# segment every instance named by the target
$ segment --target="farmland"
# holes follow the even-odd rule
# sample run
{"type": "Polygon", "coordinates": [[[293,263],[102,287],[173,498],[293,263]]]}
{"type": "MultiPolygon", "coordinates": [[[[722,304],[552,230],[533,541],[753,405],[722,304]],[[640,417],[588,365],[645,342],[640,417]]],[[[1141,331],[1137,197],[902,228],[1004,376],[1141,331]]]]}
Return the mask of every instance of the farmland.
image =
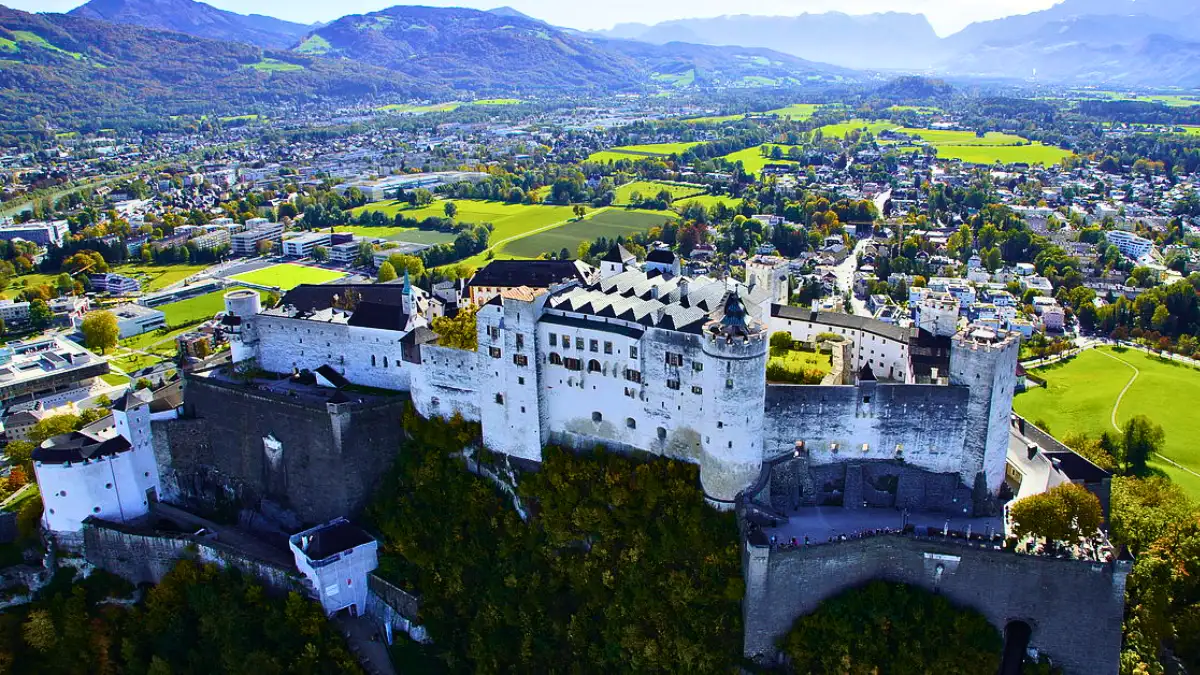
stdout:
{"type": "MultiPolygon", "coordinates": [[[[761,146],[756,146],[726,155],[722,158],[733,163],[741,161],[746,172],[758,175],[767,164],[797,164],[790,160],[774,160],[762,156],[761,146]]],[[[791,146],[770,145],[771,151],[778,146],[785,157],[791,146]]]]}
{"type": "MultiPolygon", "coordinates": [[[[563,206],[516,204],[475,200],[454,200],[458,210],[454,220],[458,222],[477,223],[492,223],[494,227],[490,239],[493,247],[506,240],[547,226],[566,221],[573,216],[571,207],[563,206]]],[[[444,201],[438,201],[426,207],[414,208],[403,202],[382,202],[365,206],[355,210],[382,211],[390,216],[400,213],[419,220],[434,216],[445,217],[444,201]]],[[[395,239],[410,240],[405,233],[395,239]]]]}
{"type": "Polygon", "coordinates": [[[790,118],[797,121],[806,120],[812,117],[820,106],[816,104],[795,104],[782,108],[767,111],[763,114],[790,118]]]}
{"type": "Polygon", "coordinates": [[[720,195],[701,195],[679,200],[672,206],[676,208],[686,208],[689,204],[698,203],[706,208],[711,208],[721,202],[731,209],[736,209],[741,206],[744,200],[742,198],[738,198],[720,195]]]}
{"type": "Polygon", "coordinates": [[[622,160],[636,160],[651,157],[666,157],[674,154],[678,154],[701,144],[700,142],[681,142],[677,143],[670,143],[628,146],[617,147],[594,153],[588,157],[587,161],[602,162],[622,160]]]}
{"type": "Polygon", "coordinates": [[[1039,142],[1030,142],[1018,136],[994,132],[990,132],[981,137],[972,131],[938,130],[907,128],[901,128],[896,131],[918,137],[937,148],[938,157],[942,159],[955,159],[974,164],[1015,163],[1042,164],[1047,165],[1056,164],[1073,153],[1057,147],[1045,145],[1039,142]]]}
{"type": "Polygon", "coordinates": [[[636,181],[616,187],[616,205],[626,205],[630,204],[633,193],[638,192],[643,199],[655,197],[659,192],[665,190],[671,193],[673,199],[678,199],[704,193],[706,190],[705,186],[649,181],[636,181]]]}
{"type": "Polygon", "coordinates": [[[271,73],[278,72],[292,72],[305,70],[304,66],[268,57],[265,57],[258,62],[248,65],[247,67],[258,71],[271,73]]]}
{"type": "MultiPolygon", "coordinates": [[[[1116,432],[1112,425],[1114,414],[1118,426],[1136,415],[1145,415],[1163,426],[1167,437],[1163,455],[1194,471],[1200,471],[1200,450],[1192,441],[1200,431],[1200,419],[1190,413],[1200,401],[1200,373],[1191,367],[1149,356],[1142,352],[1104,347],[1085,351],[1069,361],[1035,371],[1049,386],[1018,395],[1014,401],[1014,410],[1032,421],[1043,420],[1057,438],[1077,432],[1097,436],[1104,431],[1116,432]],[[1130,388],[1121,396],[1127,384],[1130,388]]],[[[1164,472],[1195,497],[1200,497],[1200,477],[1156,460],[1150,466],[1164,472]]]]}
{"type": "Polygon", "coordinates": [[[447,112],[457,109],[462,104],[455,102],[426,105],[396,104],[390,104],[375,109],[382,112],[400,113],[405,114],[423,114],[437,112],[447,112]]]}
{"type": "Polygon", "coordinates": [[[996,132],[989,132],[982,137],[971,131],[922,129],[903,127],[894,130],[898,132],[915,136],[933,145],[978,146],[992,146],[1019,145],[1029,142],[1018,136],[996,132]]]}
{"type": "Polygon", "coordinates": [[[746,113],[738,113],[729,115],[707,116],[684,119],[683,121],[689,124],[717,124],[730,121],[742,120],[746,117],[746,113]]]}
{"type": "Polygon", "coordinates": [[[503,247],[501,258],[535,258],[544,253],[558,252],[565,247],[573,257],[579,244],[584,241],[590,242],[601,236],[613,239],[619,236],[627,237],[635,233],[648,231],[652,227],[660,226],[675,215],[668,212],[614,209],[610,208],[594,214],[580,221],[574,221],[556,228],[514,241],[503,247]]]}
{"type": "Polygon", "coordinates": [[[853,131],[869,131],[874,134],[878,134],[883,131],[896,128],[896,125],[889,122],[875,122],[859,119],[855,119],[845,122],[823,126],[818,128],[825,137],[842,138],[853,131]]]}
{"type": "Polygon", "coordinates": [[[344,273],[292,263],[284,263],[233,276],[232,280],[264,286],[274,286],[286,291],[302,284],[321,284],[336,280],[346,276],[344,273]]]}
{"type": "Polygon", "coordinates": [[[1090,100],[1131,101],[1150,103],[1159,103],[1169,107],[1188,107],[1200,105],[1200,95],[1192,94],[1186,94],[1182,95],[1174,94],[1165,95],[1161,94],[1154,94],[1140,95],[1131,93],[1101,90],[1081,90],[1074,93],[1080,100],[1090,100]]]}

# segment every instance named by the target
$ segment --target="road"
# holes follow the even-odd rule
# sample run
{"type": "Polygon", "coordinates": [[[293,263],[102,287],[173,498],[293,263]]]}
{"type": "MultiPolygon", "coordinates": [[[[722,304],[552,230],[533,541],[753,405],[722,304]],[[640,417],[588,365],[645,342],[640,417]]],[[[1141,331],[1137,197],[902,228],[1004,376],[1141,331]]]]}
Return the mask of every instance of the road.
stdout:
{"type": "Polygon", "coordinates": [[[867,309],[864,301],[855,297],[853,292],[854,274],[857,268],[858,257],[866,246],[871,243],[872,239],[864,239],[859,241],[855,248],[843,262],[834,268],[834,272],[837,278],[839,292],[843,295],[850,294],[854,314],[862,316],[872,316],[867,309]]]}

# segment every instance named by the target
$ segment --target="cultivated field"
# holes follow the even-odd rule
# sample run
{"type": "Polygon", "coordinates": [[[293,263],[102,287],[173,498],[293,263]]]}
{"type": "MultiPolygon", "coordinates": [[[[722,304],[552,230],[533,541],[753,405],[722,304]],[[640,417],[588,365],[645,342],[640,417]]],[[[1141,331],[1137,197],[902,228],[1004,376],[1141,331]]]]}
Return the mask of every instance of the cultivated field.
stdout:
{"type": "Polygon", "coordinates": [[[842,138],[853,131],[869,131],[876,135],[883,131],[893,129],[898,126],[889,122],[873,122],[866,120],[858,119],[854,119],[849,121],[835,124],[826,125],[818,128],[825,137],[842,138]]]}
{"type": "MultiPolygon", "coordinates": [[[[1194,471],[1200,472],[1200,448],[1193,442],[1200,432],[1200,418],[1193,414],[1200,401],[1200,372],[1188,366],[1148,356],[1144,352],[1132,350],[1119,351],[1106,347],[1085,351],[1070,361],[1033,371],[1047,381],[1047,386],[1019,394],[1014,401],[1014,410],[1031,421],[1044,420],[1057,438],[1073,433],[1085,433],[1095,437],[1105,430],[1115,432],[1113,418],[1119,426],[1134,415],[1145,415],[1163,427],[1166,433],[1165,456],[1194,471]]],[[[1153,461],[1151,466],[1165,473],[1195,496],[1200,498],[1200,477],[1161,461],[1153,461]]]]}
{"type": "Polygon", "coordinates": [[[616,161],[622,159],[634,161],[650,157],[666,157],[674,154],[678,154],[701,144],[700,142],[680,142],[678,143],[671,143],[625,146],[612,148],[594,153],[588,157],[587,161],[598,162],[616,161]]]}
{"type": "MultiPolygon", "coordinates": [[[[726,161],[735,162],[741,161],[745,171],[751,174],[759,174],[767,164],[797,164],[790,160],[775,160],[762,156],[761,146],[756,146],[732,153],[723,157],[726,161]]],[[[780,148],[785,157],[791,146],[777,145],[772,144],[768,146],[772,151],[776,146],[780,148]]]]}
{"type": "Polygon", "coordinates": [[[388,112],[408,114],[423,114],[435,112],[445,112],[454,110],[461,106],[461,103],[455,102],[427,105],[393,104],[382,106],[375,109],[384,112],[388,112]]]}
{"type": "Polygon", "coordinates": [[[781,108],[768,111],[764,114],[790,118],[794,120],[806,120],[812,117],[820,106],[816,104],[808,104],[800,103],[781,108]]]}
{"type": "Polygon", "coordinates": [[[924,129],[902,127],[894,131],[915,136],[933,145],[980,146],[993,146],[1020,145],[1028,142],[1027,140],[1018,136],[996,132],[988,132],[982,138],[972,131],[942,130],[924,129]]]}
{"type": "Polygon", "coordinates": [[[565,247],[574,258],[579,243],[585,241],[590,242],[601,236],[613,239],[619,236],[627,237],[635,233],[644,232],[676,217],[671,212],[628,210],[612,208],[597,212],[581,221],[574,221],[556,228],[514,241],[503,247],[501,258],[535,258],[544,253],[558,252],[565,247]]]}
{"type": "Polygon", "coordinates": [[[274,286],[286,291],[303,284],[321,284],[336,280],[346,276],[344,273],[292,263],[284,263],[233,276],[232,280],[264,286],[274,286]]]}
{"type": "Polygon", "coordinates": [[[634,192],[640,193],[642,199],[653,198],[662,190],[666,190],[671,193],[673,199],[678,199],[704,193],[707,187],[700,185],[693,185],[652,181],[635,181],[619,186],[615,189],[616,195],[615,205],[628,205],[634,192]]]}
{"type": "Polygon", "coordinates": [[[731,209],[735,209],[741,206],[743,199],[719,195],[701,195],[680,200],[673,204],[674,208],[679,209],[686,208],[689,204],[698,203],[702,205],[706,208],[710,208],[719,203],[723,203],[731,209]]]}
{"type": "Polygon", "coordinates": [[[689,124],[700,124],[704,123],[713,124],[717,124],[730,121],[735,121],[745,119],[747,113],[740,113],[736,114],[715,116],[707,116],[685,119],[683,121],[689,124]]]}
{"type": "MultiPolygon", "coordinates": [[[[453,200],[458,209],[455,222],[492,223],[494,227],[490,240],[493,247],[508,239],[558,223],[564,222],[573,217],[572,208],[568,206],[514,204],[477,200],[453,200]]],[[[354,209],[355,214],[361,211],[381,211],[393,218],[398,213],[420,220],[433,216],[445,218],[445,201],[436,201],[431,205],[415,209],[403,202],[379,202],[354,209]]],[[[388,236],[393,240],[416,241],[408,231],[388,236]]],[[[369,231],[381,228],[357,228],[369,231]]],[[[416,243],[437,243],[419,241],[416,243]]]]}
{"type": "Polygon", "coordinates": [[[1200,105],[1200,95],[1195,94],[1173,95],[1140,95],[1123,92],[1099,90],[1094,91],[1082,90],[1074,93],[1081,100],[1089,100],[1132,101],[1150,103],[1160,103],[1169,107],[1187,107],[1200,105]]]}
{"type": "Polygon", "coordinates": [[[1069,151],[1037,142],[1031,142],[1018,136],[990,131],[982,137],[971,131],[936,130],[909,128],[900,128],[896,131],[918,137],[937,148],[937,157],[944,159],[957,159],[968,163],[983,164],[1005,163],[1056,164],[1073,154],[1069,151]]]}

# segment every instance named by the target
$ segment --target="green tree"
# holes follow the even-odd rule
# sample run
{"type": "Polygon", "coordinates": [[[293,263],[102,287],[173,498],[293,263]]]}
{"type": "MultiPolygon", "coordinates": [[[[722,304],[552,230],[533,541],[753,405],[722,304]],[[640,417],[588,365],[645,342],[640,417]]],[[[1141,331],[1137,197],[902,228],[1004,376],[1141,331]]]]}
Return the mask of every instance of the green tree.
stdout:
{"type": "Polygon", "coordinates": [[[1165,433],[1161,426],[1157,425],[1144,415],[1139,415],[1128,420],[1122,429],[1121,458],[1126,474],[1143,475],[1146,471],[1148,459],[1160,450],[1165,441],[1165,433]]]}
{"type": "Polygon", "coordinates": [[[1198,518],[1198,505],[1191,501],[1181,487],[1161,477],[1142,478],[1118,476],[1113,478],[1111,486],[1110,537],[1114,544],[1128,546],[1134,555],[1138,556],[1169,532],[1171,528],[1185,524],[1198,518]]]}
{"type": "Polygon", "coordinates": [[[446,201],[443,208],[446,217],[453,219],[457,215],[458,211],[456,203],[452,201],[446,201]]]}
{"type": "Polygon", "coordinates": [[[319,262],[326,262],[329,258],[329,253],[327,248],[323,246],[315,246],[312,252],[313,259],[319,262]]]}
{"type": "Polygon", "coordinates": [[[120,330],[117,318],[112,312],[102,310],[89,313],[84,319],[81,328],[87,348],[105,353],[107,349],[116,345],[120,334],[120,330]]]}
{"type": "Polygon", "coordinates": [[[1103,522],[1103,512],[1098,498],[1081,486],[1071,483],[1065,483],[1042,493],[1019,500],[1010,509],[1013,533],[1020,538],[1032,537],[1055,542],[1074,543],[1085,537],[1092,536],[1103,522]]]}
{"type": "Polygon", "coordinates": [[[30,301],[30,322],[32,326],[39,329],[43,329],[50,325],[53,319],[53,314],[45,300],[39,298],[30,301]]]}
{"type": "Polygon", "coordinates": [[[30,441],[36,445],[40,445],[44,441],[55,436],[78,430],[82,425],[81,417],[71,414],[61,414],[43,418],[34,425],[27,434],[30,441]]]}
{"type": "Polygon", "coordinates": [[[135,390],[149,389],[153,389],[153,383],[147,378],[139,378],[135,384],[135,390]]]}
{"type": "Polygon", "coordinates": [[[477,325],[476,316],[477,308],[461,308],[454,318],[446,317],[435,317],[431,323],[431,328],[439,337],[438,345],[442,346],[472,351],[477,350],[477,325]]]}
{"type": "Polygon", "coordinates": [[[377,275],[377,283],[384,283],[392,281],[397,278],[397,274],[393,265],[389,261],[384,261],[379,267],[377,275]]]}
{"type": "Polygon", "coordinates": [[[414,255],[406,254],[394,254],[388,257],[388,261],[392,266],[398,277],[407,272],[411,278],[415,279],[424,275],[426,271],[424,264],[420,258],[414,255]]]}

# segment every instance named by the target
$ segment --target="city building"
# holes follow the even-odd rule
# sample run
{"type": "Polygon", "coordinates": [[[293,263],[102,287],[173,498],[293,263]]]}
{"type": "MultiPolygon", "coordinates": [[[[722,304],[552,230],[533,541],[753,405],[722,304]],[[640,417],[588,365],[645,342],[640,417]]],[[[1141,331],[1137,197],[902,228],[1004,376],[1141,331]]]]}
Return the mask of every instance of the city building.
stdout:
{"type": "Polygon", "coordinates": [[[231,240],[231,252],[235,255],[259,255],[259,243],[263,241],[277,242],[281,240],[284,229],[283,224],[267,222],[266,219],[252,219],[246,223],[256,222],[249,229],[232,235],[231,240]]]}
{"type": "Polygon", "coordinates": [[[0,300],[0,320],[3,320],[5,327],[21,326],[27,324],[30,318],[30,303],[26,301],[0,300]]]}
{"type": "Polygon", "coordinates": [[[1108,243],[1115,246],[1124,255],[1132,259],[1137,260],[1150,253],[1153,249],[1154,243],[1150,240],[1122,230],[1110,230],[1105,232],[1105,236],[1108,243]]]}
{"type": "Polygon", "coordinates": [[[467,285],[467,295],[474,306],[481,306],[504,291],[519,288],[544,289],[570,281],[590,283],[596,280],[599,275],[596,269],[580,261],[562,260],[512,260],[510,261],[493,261],[474,275],[467,285]]]}
{"type": "Polygon", "coordinates": [[[117,306],[109,309],[117,319],[118,325],[120,331],[119,338],[124,339],[162,328],[166,326],[165,312],[138,304],[129,303],[117,306]]]}
{"type": "Polygon", "coordinates": [[[331,234],[327,232],[309,232],[282,240],[282,253],[286,256],[296,258],[302,258],[311,256],[314,249],[319,246],[328,247],[331,242],[331,234]]]}
{"type": "Polygon", "coordinates": [[[293,535],[289,539],[289,547],[293,554],[297,569],[309,581],[327,616],[346,609],[351,617],[365,612],[368,592],[368,576],[378,565],[376,540],[360,528],[343,518],[339,518],[293,535]]]}
{"type": "Polygon", "coordinates": [[[69,227],[66,220],[53,221],[29,222],[29,223],[0,225],[0,239],[11,241],[17,239],[28,241],[44,246],[61,246],[65,237],[69,232],[69,227]]]}
{"type": "Polygon", "coordinates": [[[0,404],[6,408],[14,403],[41,400],[48,409],[87,397],[96,377],[109,373],[109,363],[84,348],[60,336],[51,335],[9,344],[0,348],[0,404]]]}
{"type": "Polygon", "coordinates": [[[118,274],[113,273],[91,274],[89,278],[93,291],[98,292],[106,292],[115,295],[122,295],[135,293],[140,290],[140,283],[135,279],[118,274]]]}
{"type": "Polygon", "coordinates": [[[230,245],[232,236],[230,231],[234,226],[229,227],[231,228],[215,229],[204,234],[190,239],[187,243],[198,249],[203,250],[210,250],[219,248],[223,246],[230,245]]]}

